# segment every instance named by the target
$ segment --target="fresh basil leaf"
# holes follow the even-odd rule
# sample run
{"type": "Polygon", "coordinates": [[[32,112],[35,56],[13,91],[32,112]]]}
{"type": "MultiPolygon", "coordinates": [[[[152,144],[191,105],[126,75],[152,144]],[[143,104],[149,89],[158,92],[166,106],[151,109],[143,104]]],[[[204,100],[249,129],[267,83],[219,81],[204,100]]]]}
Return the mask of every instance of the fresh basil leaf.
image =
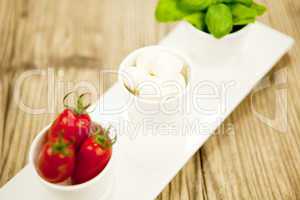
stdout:
{"type": "Polygon", "coordinates": [[[253,4],[253,0],[216,0],[220,3],[224,3],[228,4],[235,3],[240,3],[245,5],[250,6],[253,4]]]}
{"type": "Polygon", "coordinates": [[[230,33],[233,27],[233,20],[230,8],[224,4],[217,4],[210,6],[206,14],[205,19],[206,24],[208,28],[209,32],[217,38],[220,38],[230,33]]]}
{"type": "Polygon", "coordinates": [[[254,0],[236,0],[236,2],[244,4],[244,5],[248,5],[248,6],[252,5],[253,1],[254,0]]]}
{"type": "Polygon", "coordinates": [[[257,11],[253,8],[251,8],[239,3],[238,3],[230,6],[233,17],[233,21],[234,25],[245,25],[254,22],[257,15],[257,11]]]}
{"type": "Polygon", "coordinates": [[[211,5],[217,2],[217,0],[180,0],[179,3],[180,7],[186,10],[195,11],[202,11],[206,9],[211,5]]]}
{"type": "Polygon", "coordinates": [[[248,18],[250,19],[246,19],[234,20],[234,25],[246,25],[252,23],[256,22],[255,21],[255,18],[248,18]]]}
{"type": "Polygon", "coordinates": [[[257,13],[258,17],[259,16],[263,15],[266,11],[267,9],[264,5],[260,4],[254,2],[251,6],[251,8],[255,9],[257,13]]]}
{"type": "Polygon", "coordinates": [[[188,21],[190,23],[195,27],[200,30],[203,30],[205,27],[204,17],[205,17],[204,13],[200,12],[199,13],[195,13],[187,16],[183,18],[185,19],[184,20],[188,21]]]}
{"type": "Polygon", "coordinates": [[[185,16],[190,14],[190,12],[180,9],[178,5],[179,1],[180,0],[159,0],[159,1],[156,8],[155,15],[157,20],[161,22],[166,22],[177,21],[183,19],[185,16]]]}

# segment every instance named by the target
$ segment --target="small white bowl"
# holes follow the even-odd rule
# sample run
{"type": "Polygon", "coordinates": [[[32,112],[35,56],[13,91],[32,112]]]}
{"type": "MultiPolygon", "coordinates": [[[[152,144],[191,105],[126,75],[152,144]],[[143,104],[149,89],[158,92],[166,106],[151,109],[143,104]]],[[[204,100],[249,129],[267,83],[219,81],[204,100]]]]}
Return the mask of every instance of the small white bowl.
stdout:
{"type": "MultiPolygon", "coordinates": [[[[162,46],[149,46],[135,50],[126,57],[121,64],[119,70],[119,81],[123,87],[124,99],[128,99],[127,103],[129,124],[135,129],[129,128],[125,130],[126,137],[123,139],[129,139],[132,146],[140,151],[131,151],[131,156],[137,159],[140,164],[151,162],[154,163],[161,163],[168,162],[172,158],[171,154],[177,155],[178,159],[185,152],[183,151],[178,152],[174,150],[171,152],[167,149],[175,149],[172,147],[178,147],[186,142],[186,137],[181,137],[180,132],[181,128],[179,123],[183,118],[186,112],[185,107],[190,90],[191,76],[191,63],[185,55],[172,49],[162,46]],[[186,68],[186,88],[172,98],[172,100],[165,102],[159,100],[157,101],[152,101],[149,99],[141,98],[128,91],[123,82],[124,75],[122,75],[124,68],[134,65],[138,56],[146,51],[166,51],[181,59],[184,63],[186,68]],[[171,113],[166,113],[163,107],[169,107],[174,108],[179,112],[171,113]],[[141,112],[140,108],[145,109],[145,112],[141,112]],[[153,156],[153,152],[155,152],[155,156],[153,156]]],[[[148,170],[160,170],[158,165],[156,166],[152,165],[148,170]]],[[[142,166],[147,169],[149,166],[142,166]]]]}
{"type": "Polygon", "coordinates": [[[178,116],[182,116],[184,103],[187,92],[190,85],[190,70],[191,62],[186,56],[179,52],[173,49],[158,45],[149,46],[138,49],[129,54],[121,63],[119,69],[119,75],[118,79],[122,86],[126,96],[125,98],[129,99],[127,107],[128,107],[128,115],[130,120],[136,122],[141,122],[149,119],[153,120],[157,122],[167,121],[176,119],[178,116]],[[159,101],[154,101],[138,97],[130,92],[128,90],[125,86],[123,81],[124,77],[122,73],[126,67],[135,66],[136,62],[138,56],[147,51],[163,51],[168,52],[173,55],[181,59],[185,64],[185,72],[186,86],[184,90],[180,94],[173,97],[169,100],[159,101]],[[172,112],[167,111],[172,111],[173,107],[177,109],[172,112]]]}
{"type": "Polygon", "coordinates": [[[111,159],[103,171],[97,176],[91,180],[82,184],[76,185],[71,185],[55,184],[48,182],[42,178],[39,174],[37,170],[37,158],[40,151],[41,147],[46,141],[46,133],[50,126],[50,124],[38,134],[31,145],[29,155],[29,161],[34,167],[34,172],[36,176],[39,180],[48,190],[48,194],[52,196],[56,200],[110,200],[109,196],[111,196],[113,192],[114,182],[114,168],[115,156],[113,151],[111,159]]]}

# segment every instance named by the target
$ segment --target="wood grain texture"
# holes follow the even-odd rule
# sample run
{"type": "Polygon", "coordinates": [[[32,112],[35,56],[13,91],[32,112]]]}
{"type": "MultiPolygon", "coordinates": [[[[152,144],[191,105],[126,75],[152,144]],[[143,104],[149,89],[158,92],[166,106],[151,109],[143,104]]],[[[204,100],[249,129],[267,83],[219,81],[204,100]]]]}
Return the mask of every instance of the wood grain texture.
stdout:
{"type": "MultiPolygon", "coordinates": [[[[173,25],[159,24],[152,18],[156,1],[148,0],[90,0],[83,2],[79,0],[38,0],[0,0],[0,92],[0,187],[10,179],[25,165],[29,145],[37,132],[50,122],[61,108],[60,101],[64,93],[83,81],[97,86],[99,95],[112,85],[116,77],[112,76],[101,82],[99,76],[100,70],[116,69],[120,61],[131,51],[139,47],[156,43],[171,29],[173,25]],[[46,114],[30,114],[22,110],[14,101],[19,96],[24,105],[36,108],[49,108],[46,114]],[[31,76],[18,86],[18,81],[24,74],[34,72],[44,73],[44,75],[31,76]],[[48,81],[49,73],[58,82],[63,84],[51,85],[48,81]],[[48,94],[50,88],[56,88],[48,94]]],[[[275,67],[223,124],[220,128],[183,168],[157,199],[162,200],[239,199],[300,199],[300,104],[298,100],[300,88],[300,43],[300,0],[260,0],[268,6],[268,13],[259,20],[291,36],[296,40],[296,45],[275,67]]]]}

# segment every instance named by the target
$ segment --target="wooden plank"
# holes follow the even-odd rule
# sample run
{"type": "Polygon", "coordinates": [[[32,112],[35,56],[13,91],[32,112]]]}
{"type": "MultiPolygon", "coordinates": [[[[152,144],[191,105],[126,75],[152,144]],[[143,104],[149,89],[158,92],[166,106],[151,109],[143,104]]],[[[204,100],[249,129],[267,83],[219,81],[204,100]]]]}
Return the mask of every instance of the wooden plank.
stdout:
{"type": "Polygon", "coordinates": [[[153,17],[155,1],[144,1],[132,0],[128,1],[108,0],[90,0],[82,4],[81,0],[68,0],[64,1],[56,0],[51,1],[45,0],[37,1],[29,0],[26,6],[26,15],[19,24],[16,37],[14,65],[19,66],[28,65],[38,67],[58,66],[61,64],[68,65],[75,62],[80,67],[88,65],[100,66],[100,65],[111,68],[116,68],[124,56],[134,49],[145,45],[157,43],[163,34],[167,32],[169,26],[162,25],[158,26],[153,17]]]}
{"type": "MultiPolygon", "coordinates": [[[[9,102],[9,82],[11,75],[11,73],[7,73],[4,75],[0,75],[0,90],[1,94],[0,99],[0,159],[0,169],[3,164],[4,160],[3,158],[8,155],[4,148],[4,144],[8,142],[7,141],[9,135],[4,133],[6,132],[4,131],[5,127],[6,119],[5,119],[7,111],[7,106],[9,102]]],[[[0,181],[1,183],[1,178],[0,181]]]]}
{"type": "MultiPolygon", "coordinates": [[[[115,80],[115,76],[105,80],[105,84],[100,86],[98,69],[116,69],[124,56],[134,49],[143,46],[157,43],[170,29],[172,25],[159,24],[152,18],[156,1],[124,0],[91,0],[84,2],[77,0],[59,0],[21,1],[1,0],[0,5],[0,19],[3,23],[0,27],[0,68],[5,70],[0,77],[0,131],[0,186],[4,184],[25,165],[29,144],[37,132],[54,118],[56,112],[62,108],[58,106],[63,93],[69,89],[58,84],[54,86],[58,91],[52,97],[54,107],[50,113],[35,115],[22,111],[14,101],[17,91],[16,82],[24,72],[30,72],[32,68],[55,67],[56,84],[61,80],[70,80],[70,87],[74,86],[80,79],[96,84],[101,95],[115,80]]],[[[300,90],[299,72],[300,58],[300,45],[296,44],[292,51],[279,62],[276,67],[258,87],[267,87],[262,90],[257,89],[245,100],[216,133],[189,162],[166,188],[157,199],[161,200],[228,199],[300,199],[300,175],[299,122],[300,104],[297,98],[300,90]],[[285,105],[287,105],[287,124],[284,123],[286,111],[285,105]]],[[[269,9],[267,14],[260,19],[275,28],[292,36],[298,41],[300,40],[300,2],[295,0],[279,0],[269,1],[263,0],[269,9]]],[[[32,76],[21,85],[20,92],[22,102],[36,108],[46,107],[48,102],[46,77],[32,76]]]]}
{"type": "Polygon", "coordinates": [[[16,30],[18,26],[18,18],[20,14],[20,2],[17,2],[17,0],[13,0],[9,1],[7,0],[3,0],[1,1],[0,2],[0,24],[1,22],[0,31],[0,64],[0,72],[10,70],[12,67],[12,59],[14,55],[14,50],[15,40],[16,30]]]}

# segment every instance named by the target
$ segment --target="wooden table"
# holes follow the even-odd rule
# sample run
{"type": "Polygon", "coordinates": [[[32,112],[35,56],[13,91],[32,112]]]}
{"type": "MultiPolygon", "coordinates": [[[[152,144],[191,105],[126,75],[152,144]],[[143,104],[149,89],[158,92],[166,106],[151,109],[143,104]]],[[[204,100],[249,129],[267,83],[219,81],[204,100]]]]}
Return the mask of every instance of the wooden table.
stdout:
{"type": "MultiPolygon", "coordinates": [[[[64,93],[76,86],[79,80],[96,84],[100,95],[116,81],[116,76],[112,75],[99,80],[100,69],[116,69],[121,60],[132,50],[147,45],[156,43],[171,29],[172,25],[159,24],[154,20],[153,13],[156,2],[152,0],[47,0],[0,0],[0,91],[0,186],[2,186],[20,170],[26,163],[28,147],[37,132],[55,117],[55,113],[62,109],[61,100],[64,93]],[[23,110],[27,107],[44,108],[41,113],[31,114],[23,110]],[[29,73],[38,73],[19,82],[29,73]],[[18,98],[24,105],[17,104],[18,98]],[[49,80],[48,77],[54,77],[54,81],[49,80]]],[[[300,0],[261,0],[269,7],[269,12],[259,20],[295,38],[296,44],[288,55],[284,56],[274,69],[241,104],[216,133],[193,157],[166,188],[157,199],[164,200],[227,199],[300,199],[300,100],[300,44],[297,43],[300,39],[300,0]]]]}

